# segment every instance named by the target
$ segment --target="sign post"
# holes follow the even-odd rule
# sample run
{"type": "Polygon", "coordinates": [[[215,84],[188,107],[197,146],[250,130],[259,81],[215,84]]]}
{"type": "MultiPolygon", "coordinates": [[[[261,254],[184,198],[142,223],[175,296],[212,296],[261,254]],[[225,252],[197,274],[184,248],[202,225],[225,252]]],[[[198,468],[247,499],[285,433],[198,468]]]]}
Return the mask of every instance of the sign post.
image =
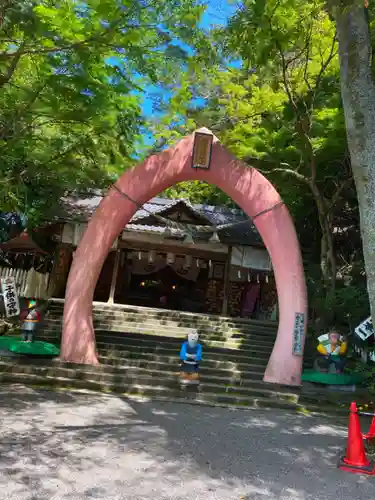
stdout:
{"type": "Polygon", "coordinates": [[[13,277],[1,278],[1,284],[4,300],[5,311],[7,318],[17,316],[20,314],[20,308],[18,296],[17,294],[15,278],[13,277]]]}

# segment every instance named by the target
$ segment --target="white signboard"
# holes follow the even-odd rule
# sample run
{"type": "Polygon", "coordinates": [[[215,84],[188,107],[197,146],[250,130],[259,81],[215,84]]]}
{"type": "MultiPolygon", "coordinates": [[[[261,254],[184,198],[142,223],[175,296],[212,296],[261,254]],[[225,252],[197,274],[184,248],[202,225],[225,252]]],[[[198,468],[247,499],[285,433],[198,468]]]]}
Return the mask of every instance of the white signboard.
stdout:
{"type": "Polygon", "coordinates": [[[7,277],[1,279],[1,283],[4,300],[4,304],[7,318],[8,317],[18,316],[20,313],[20,307],[16,287],[16,282],[14,277],[7,277]]]}
{"type": "Polygon", "coordinates": [[[295,320],[293,332],[293,355],[299,356],[303,355],[304,344],[305,326],[305,313],[295,313],[295,320]]]}
{"type": "MultiPolygon", "coordinates": [[[[375,334],[374,330],[371,316],[370,316],[358,326],[355,330],[355,335],[363,342],[368,340],[375,334]]],[[[361,347],[361,345],[355,345],[354,348],[355,352],[361,356],[362,362],[367,363],[368,359],[375,363],[375,351],[372,352],[365,348],[361,347]]]]}
{"type": "Polygon", "coordinates": [[[355,335],[359,337],[362,341],[365,341],[373,335],[374,335],[374,330],[371,316],[368,318],[359,325],[355,330],[355,335]]]}

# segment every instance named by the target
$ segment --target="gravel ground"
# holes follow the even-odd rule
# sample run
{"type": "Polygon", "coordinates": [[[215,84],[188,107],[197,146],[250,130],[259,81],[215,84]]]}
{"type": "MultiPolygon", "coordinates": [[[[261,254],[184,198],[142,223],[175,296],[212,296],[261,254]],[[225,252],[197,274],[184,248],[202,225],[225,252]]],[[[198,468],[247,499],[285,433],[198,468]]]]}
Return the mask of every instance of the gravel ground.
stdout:
{"type": "Polygon", "coordinates": [[[347,474],[336,468],[337,458],[345,445],[346,429],[327,420],[278,411],[237,411],[167,403],[143,402],[105,395],[64,392],[60,393],[29,389],[22,386],[2,387],[0,390],[1,439],[0,444],[0,500],[76,500],[80,499],[183,500],[366,500],[373,497],[375,479],[347,474]]]}

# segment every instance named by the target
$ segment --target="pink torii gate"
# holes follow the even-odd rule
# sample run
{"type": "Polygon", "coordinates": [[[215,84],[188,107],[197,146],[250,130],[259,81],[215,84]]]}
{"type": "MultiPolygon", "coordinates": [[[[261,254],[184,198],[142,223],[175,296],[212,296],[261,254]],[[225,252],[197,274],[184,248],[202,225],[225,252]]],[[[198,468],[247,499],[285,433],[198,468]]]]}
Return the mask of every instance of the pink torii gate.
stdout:
{"type": "MultiPolygon", "coordinates": [[[[208,170],[192,169],[194,134],[181,140],[175,147],[150,157],[141,164],[123,174],[102,201],[91,220],[75,254],[67,285],[64,312],[61,358],[69,362],[88,364],[98,364],[92,316],[92,304],[95,287],[102,267],[110,249],[115,240],[137,210],[136,204],[121,194],[122,190],[140,206],[167,188],[182,181],[201,180],[217,186],[235,201],[250,217],[257,215],[254,222],[272,259],[278,295],[279,309],[279,324],[277,338],[264,375],[264,381],[289,385],[301,384],[302,356],[293,353],[293,335],[296,319],[307,313],[307,294],[300,249],[293,222],[286,206],[282,203],[279,195],[270,182],[255,169],[250,167],[233,157],[213,135],[211,166],[208,170]]],[[[303,329],[302,348],[304,343],[306,324],[304,320],[303,329]]],[[[206,128],[196,132],[211,133],[206,128]]]]}

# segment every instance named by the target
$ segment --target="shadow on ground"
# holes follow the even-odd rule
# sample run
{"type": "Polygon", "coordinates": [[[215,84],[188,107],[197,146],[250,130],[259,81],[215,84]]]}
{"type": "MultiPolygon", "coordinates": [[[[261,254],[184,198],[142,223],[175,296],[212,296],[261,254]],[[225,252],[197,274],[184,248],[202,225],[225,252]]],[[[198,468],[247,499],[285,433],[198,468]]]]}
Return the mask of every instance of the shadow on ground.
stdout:
{"type": "Polygon", "coordinates": [[[0,412],[2,416],[2,438],[0,444],[0,497],[8,500],[79,499],[83,498],[183,500],[187,499],[222,500],[277,500],[327,500],[339,498],[360,500],[370,498],[373,490],[372,480],[343,473],[336,468],[337,459],[345,445],[345,428],[315,418],[280,412],[231,410],[164,403],[143,402],[95,394],[71,393],[56,393],[14,386],[0,388],[0,412]]]}

